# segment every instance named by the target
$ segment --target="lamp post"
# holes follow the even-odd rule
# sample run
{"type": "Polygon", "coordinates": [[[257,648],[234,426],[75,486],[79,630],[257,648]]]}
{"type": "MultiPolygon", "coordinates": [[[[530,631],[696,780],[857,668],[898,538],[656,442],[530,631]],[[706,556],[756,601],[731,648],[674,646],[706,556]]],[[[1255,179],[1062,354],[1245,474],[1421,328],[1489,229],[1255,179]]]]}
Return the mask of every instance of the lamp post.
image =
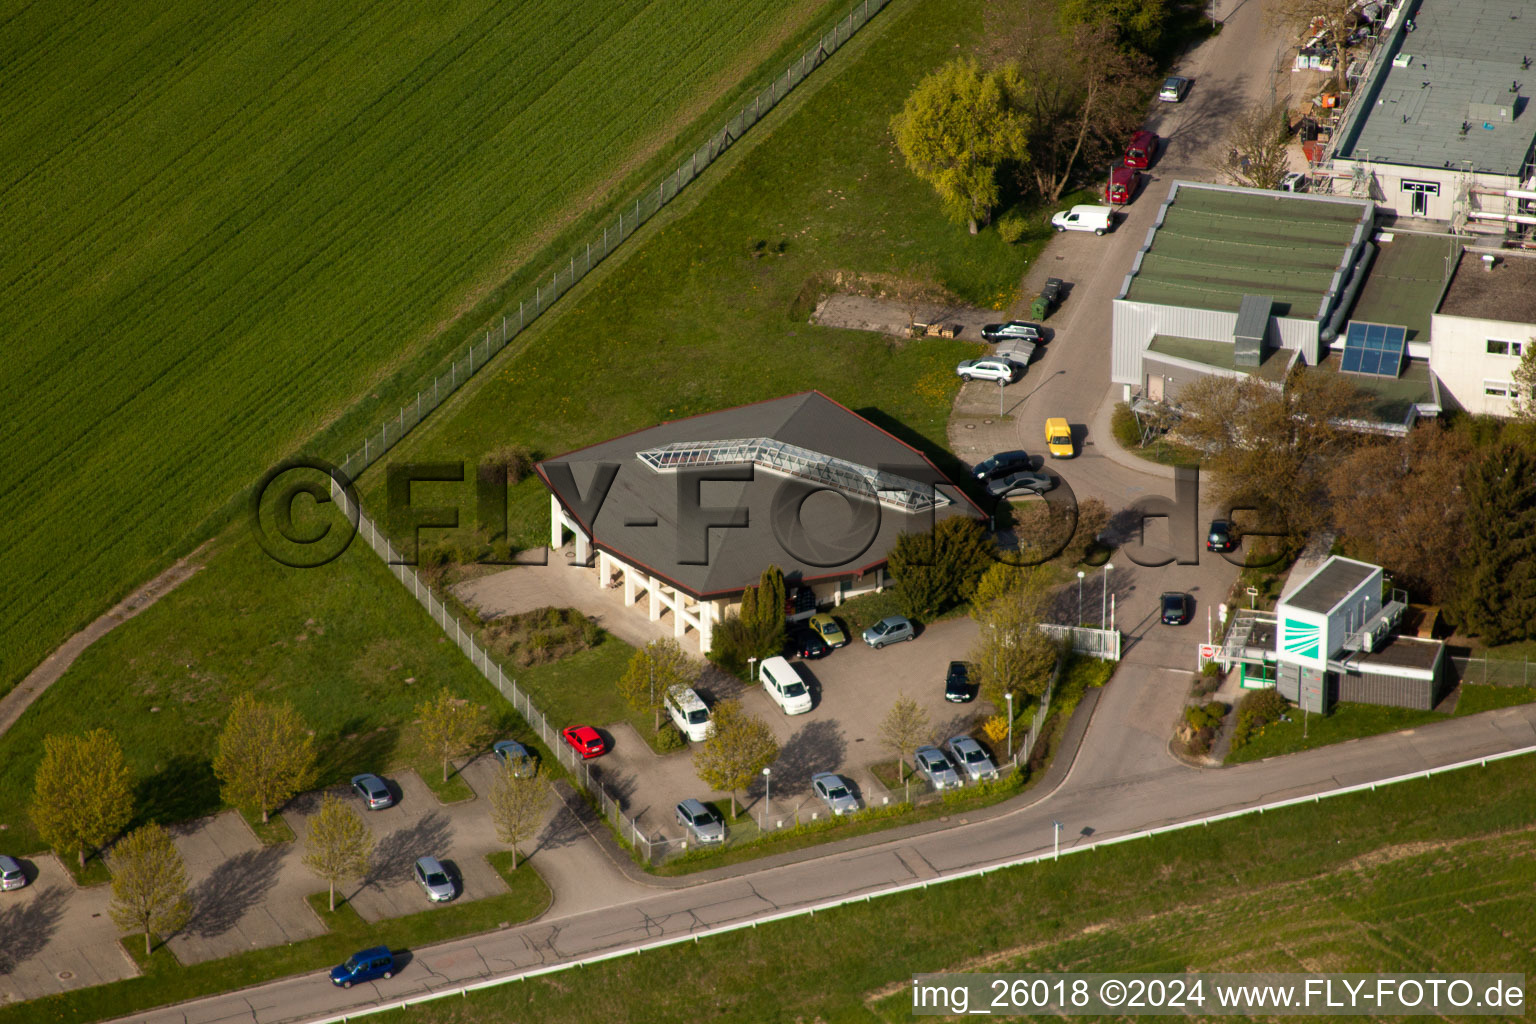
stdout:
{"type": "Polygon", "coordinates": [[[1013,722],[1012,702],[1013,698],[1011,691],[1005,691],[1005,698],[1007,706],[1008,726],[1008,759],[1011,763],[1013,757],[1012,744],[1013,722]]]}
{"type": "Polygon", "coordinates": [[[1079,606],[1076,626],[1080,627],[1082,623],[1082,605],[1083,581],[1086,573],[1082,570],[1078,570],[1077,575],[1079,586],[1079,606]]]}
{"type": "Polygon", "coordinates": [[[762,772],[765,782],[765,801],[764,822],[763,827],[766,831],[767,820],[771,815],[771,767],[763,767],[762,772]]]}
{"type": "Polygon", "coordinates": [[[759,659],[756,656],[748,657],[749,665],[749,671],[750,681],[754,683],[757,681],[755,666],[759,659]]]}
{"type": "Polygon", "coordinates": [[[1104,571],[1101,586],[1101,629],[1105,628],[1107,621],[1107,578],[1113,567],[1112,563],[1106,562],[1103,568],[1104,571]]]}
{"type": "Polygon", "coordinates": [[[1059,842],[1060,836],[1063,826],[1060,821],[1053,820],[1054,832],[1054,847],[1053,860],[1059,860],[1059,842]]]}

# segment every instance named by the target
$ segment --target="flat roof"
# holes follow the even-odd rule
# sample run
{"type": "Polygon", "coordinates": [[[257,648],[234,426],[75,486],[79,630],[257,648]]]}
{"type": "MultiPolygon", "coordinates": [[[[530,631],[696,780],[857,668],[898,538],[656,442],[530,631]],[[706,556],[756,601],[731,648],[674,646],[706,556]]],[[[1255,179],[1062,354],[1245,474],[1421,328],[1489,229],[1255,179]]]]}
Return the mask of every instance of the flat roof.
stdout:
{"type": "MultiPolygon", "coordinates": [[[[1411,405],[1432,405],[1438,407],[1436,393],[1427,359],[1405,359],[1400,375],[1396,379],[1355,373],[1342,374],[1370,397],[1369,413],[1375,419],[1383,423],[1402,425],[1406,423],[1411,405]]],[[[1326,355],[1314,369],[1324,372],[1341,373],[1340,366],[1342,355],[1342,349],[1326,355]]]]}
{"type": "Polygon", "coordinates": [[[1188,360],[1206,365],[1248,374],[1276,383],[1282,381],[1291,364],[1293,351],[1267,346],[1261,363],[1258,367],[1234,366],[1235,344],[1228,343],[1158,334],[1154,336],[1146,352],[1153,357],[1161,355],[1188,360]]]}
{"type": "Polygon", "coordinates": [[[1379,567],[1339,556],[1332,556],[1298,587],[1282,600],[1282,604],[1318,614],[1327,615],[1379,571],[1379,567]]]}
{"type": "Polygon", "coordinates": [[[1392,232],[1392,241],[1378,242],[1376,255],[1349,319],[1407,327],[1407,341],[1428,342],[1430,334],[1430,320],[1445,286],[1448,256],[1455,256],[1460,243],[1453,237],[1392,232]]]}
{"type": "Polygon", "coordinates": [[[1349,660],[1361,666],[1377,669],[1404,668],[1425,671],[1433,669],[1443,647],[1442,642],[1402,636],[1394,634],[1382,645],[1369,653],[1360,652],[1351,656],[1349,660]]]}
{"type": "Polygon", "coordinates": [[[1335,151],[1335,157],[1429,168],[1460,168],[1468,161],[1476,171],[1518,176],[1536,140],[1536,113],[1529,104],[1536,78],[1521,62],[1536,55],[1536,6],[1528,0],[1420,0],[1415,7],[1411,2],[1389,41],[1390,52],[1380,55],[1371,81],[1359,91],[1355,109],[1335,151]],[[1515,81],[1522,84],[1518,95],[1509,91],[1515,81]],[[1415,31],[1405,32],[1406,19],[1412,19],[1415,31]]]}
{"type": "Polygon", "coordinates": [[[644,569],[697,598],[731,596],[756,583],[767,565],[776,564],[792,583],[856,576],[883,566],[890,548],[903,533],[927,531],[939,520],[958,514],[980,518],[984,513],[916,449],[819,392],[812,391],[665,423],[538,463],[536,472],[570,515],[583,525],[596,547],[644,569]],[[792,460],[818,455],[900,478],[933,488],[944,500],[932,510],[903,511],[869,497],[873,489],[845,488],[751,462],[751,445],[739,445],[743,458],[695,463],[686,456],[696,442],[770,439],[791,447],[792,460]],[[744,514],[742,527],[684,526],[685,478],[664,462],[665,446],[686,446],[677,469],[704,468],[710,478],[751,471],[751,479],[708,479],[693,487],[707,523],[744,514]],[[605,497],[593,512],[586,507],[603,467],[615,474],[605,497]]]}
{"type": "Polygon", "coordinates": [[[1462,254],[1438,312],[1447,315],[1536,325],[1536,256],[1500,251],[1492,271],[1485,268],[1481,254],[1468,252],[1462,254]]]}
{"type": "Polygon", "coordinates": [[[1125,295],[1125,300],[1237,313],[1246,294],[1272,297],[1274,315],[1316,319],[1333,289],[1336,275],[1348,257],[1350,245],[1361,225],[1373,216],[1373,205],[1365,201],[1179,182],[1174,184],[1161,225],[1156,228],[1125,295]]]}

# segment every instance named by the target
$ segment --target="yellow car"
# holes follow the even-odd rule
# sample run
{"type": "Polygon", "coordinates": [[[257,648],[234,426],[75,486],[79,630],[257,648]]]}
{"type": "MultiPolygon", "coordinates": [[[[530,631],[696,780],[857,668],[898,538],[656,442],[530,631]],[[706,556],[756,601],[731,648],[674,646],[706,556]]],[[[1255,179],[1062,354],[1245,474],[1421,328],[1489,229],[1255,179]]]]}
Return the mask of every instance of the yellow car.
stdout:
{"type": "Polygon", "coordinates": [[[847,636],[834,618],[828,614],[816,614],[808,622],[809,627],[820,636],[831,647],[835,648],[843,646],[849,642],[847,636]]]}
{"type": "Polygon", "coordinates": [[[1075,450],[1070,426],[1064,418],[1058,417],[1046,419],[1045,426],[1045,438],[1048,451],[1052,458],[1071,458],[1075,456],[1075,450]]]}

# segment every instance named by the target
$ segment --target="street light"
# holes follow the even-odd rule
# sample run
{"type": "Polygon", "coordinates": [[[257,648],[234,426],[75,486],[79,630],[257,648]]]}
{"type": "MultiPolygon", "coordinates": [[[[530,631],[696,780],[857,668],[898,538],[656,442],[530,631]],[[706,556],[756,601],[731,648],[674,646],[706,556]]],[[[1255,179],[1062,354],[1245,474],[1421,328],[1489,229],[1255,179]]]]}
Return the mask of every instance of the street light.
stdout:
{"type": "Polygon", "coordinates": [[[1113,567],[1112,563],[1106,562],[1103,567],[1104,571],[1101,586],[1101,629],[1105,628],[1107,620],[1107,578],[1113,567]]]}
{"type": "Polygon", "coordinates": [[[757,682],[755,668],[756,663],[759,659],[755,655],[747,659],[749,662],[749,672],[750,682],[757,682]]]}
{"type": "Polygon", "coordinates": [[[1059,842],[1061,831],[1064,825],[1059,821],[1053,820],[1054,832],[1054,850],[1053,859],[1059,860],[1059,842]]]}
{"type": "Polygon", "coordinates": [[[764,823],[763,827],[766,831],[766,823],[771,814],[771,767],[763,767],[762,774],[765,780],[765,802],[764,823]]]}
{"type": "Polygon", "coordinates": [[[1082,626],[1082,604],[1083,582],[1085,575],[1084,570],[1078,570],[1077,575],[1079,583],[1079,605],[1077,621],[1077,626],[1082,626]]]}
{"type": "Polygon", "coordinates": [[[1007,705],[1008,727],[1008,760],[1011,762],[1013,758],[1012,747],[1013,717],[1012,706],[1013,696],[1011,691],[1005,691],[1005,698],[1007,705]]]}

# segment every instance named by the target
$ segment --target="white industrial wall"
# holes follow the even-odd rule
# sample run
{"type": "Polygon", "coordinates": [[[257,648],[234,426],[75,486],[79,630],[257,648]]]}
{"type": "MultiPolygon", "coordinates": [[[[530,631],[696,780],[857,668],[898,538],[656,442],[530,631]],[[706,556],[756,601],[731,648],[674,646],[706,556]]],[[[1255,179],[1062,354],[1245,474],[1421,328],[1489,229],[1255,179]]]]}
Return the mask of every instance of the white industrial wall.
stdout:
{"type": "Polygon", "coordinates": [[[1485,388],[1488,383],[1509,384],[1520,361],[1520,357],[1493,355],[1486,352],[1489,339],[1518,342],[1523,346],[1536,344],[1536,325],[1437,314],[1431,317],[1430,367],[1439,378],[1442,386],[1458,404],[1469,413],[1510,416],[1511,398],[1486,395],[1485,388]]]}

